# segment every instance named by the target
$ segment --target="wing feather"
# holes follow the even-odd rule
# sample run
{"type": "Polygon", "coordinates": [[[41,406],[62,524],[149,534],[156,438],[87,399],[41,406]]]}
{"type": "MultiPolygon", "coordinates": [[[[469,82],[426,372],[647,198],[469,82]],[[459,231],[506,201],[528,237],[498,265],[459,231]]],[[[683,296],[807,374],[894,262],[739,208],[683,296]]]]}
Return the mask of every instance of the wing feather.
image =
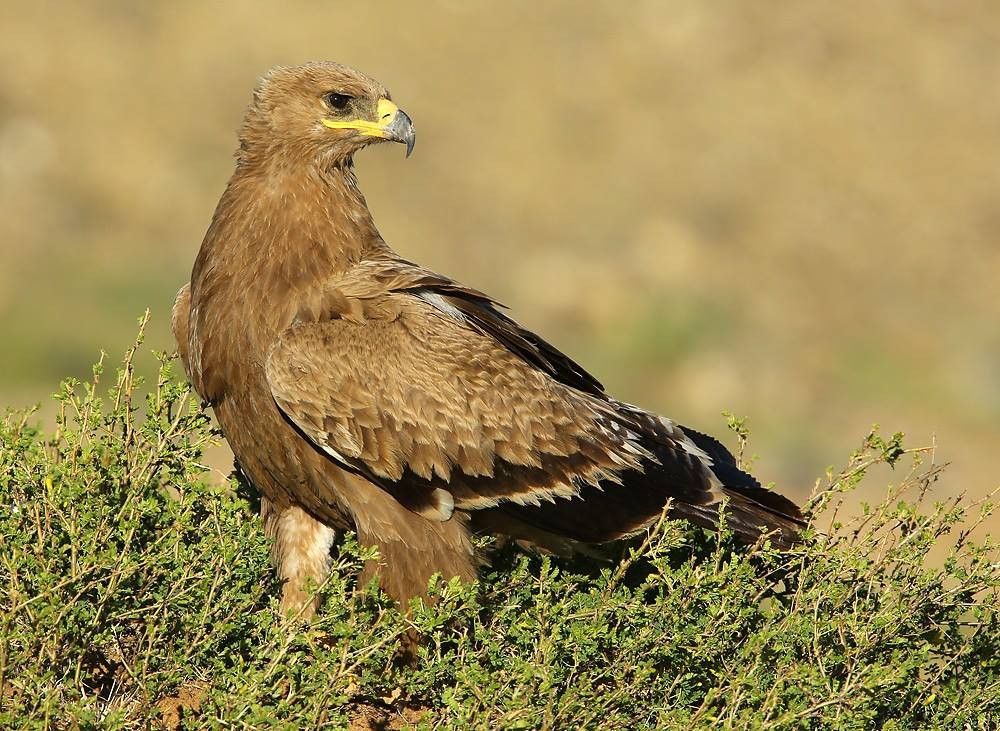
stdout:
{"type": "MultiPolygon", "coordinates": [[[[674,492],[702,502],[711,500],[712,474],[701,462],[688,460],[684,450],[664,447],[656,458],[639,433],[622,421],[614,402],[595,397],[556,381],[499,343],[449,317],[410,294],[394,294],[408,300],[399,304],[400,317],[390,320],[337,320],[295,324],[283,333],[267,357],[266,373],[274,398],[287,417],[320,449],[388,490],[407,507],[430,517],[447,520],[453,508],[472,510],[508,504],[527,506],[577,499],[585,486],[618,491],[626,504],[628,473],[640,474],[667,456],[685,461],[684,486],[674,492]]],[[[671,492],[661,488],[658,500],[660,508],[671,492]]]]}
{"type": "Polygon", "coordinates": [[[265,374],[276,402],[290,422],[331,458],[382,487],[409,509],[434,520],[448,520],[455,509],[507,515],[511,523],[581,542],[605,542],[640,531],[656,520],[669,499],[674,501],[674,513],[710,527],[723,500],[731,500],[731,525],[742,537],[753,540],[762,526],[791,541],[803,522],[797,507],[738,469],[731,455],[718,441],[608,397],[598,382],[564,354],[507,318],[486,295],[399,261],[364,263],[324,302],[313,303],[303,311],[325,313],[324,318],[298,320],[281,334],[268,355],[265,374]]]}

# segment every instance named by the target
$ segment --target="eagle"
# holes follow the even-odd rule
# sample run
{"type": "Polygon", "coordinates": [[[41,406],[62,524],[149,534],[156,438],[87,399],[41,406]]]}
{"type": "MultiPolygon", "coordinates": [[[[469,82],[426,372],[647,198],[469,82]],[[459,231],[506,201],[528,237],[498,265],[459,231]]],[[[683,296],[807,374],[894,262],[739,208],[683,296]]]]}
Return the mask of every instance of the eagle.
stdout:
{"type": "Polygon", "coordinates": [[[736,537],[750,543],[766,533],[778,547],[794,543],[805,523],[799,507],[741,470],[730,451],[710,436],[616,399],[587,371],[545,340],[516,323],[491,296],[401,258],[380,236],[354,173],[354,154],[371,144],[390,141],[414,148],[414,125],[379,82],[333,61],[271,69],[256,86],[240,131],[235,170],[217,205],[189,279],[177,295],[171,320],[178,351],[194,390],[212,407],[239,469],[260,494],[263,526],[271,540],[273,565],[283,582],[281,609],[308,617],[316,610],[307,585],[325,580],[337,531],[354,530],[361,545],[378,549],[362,570],[361,582],[377,578],[384,592],[401,603],[426,594],[432,576],[474,581],[480,562],[472,538],[477,532],[501,536],[562,554],[633,536],[649,529],[664,513],[715,529],[723,512],[736,537]]]}

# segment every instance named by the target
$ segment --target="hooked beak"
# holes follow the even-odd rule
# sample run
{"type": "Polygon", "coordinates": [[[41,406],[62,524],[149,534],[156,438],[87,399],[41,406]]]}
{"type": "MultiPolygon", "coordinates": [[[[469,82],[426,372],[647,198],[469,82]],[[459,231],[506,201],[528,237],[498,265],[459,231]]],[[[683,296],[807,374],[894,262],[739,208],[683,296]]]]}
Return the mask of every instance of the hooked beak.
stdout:
{"type": "Polygon", "coordinates": [[[415,143],[415,131],[411,120],[409,116],[388,99],[380,99],[376,110],[377,122],[359,119],[346,121],[326,119],[321,120],[323,125],[332,129],[350,129],[359,132],[365,136],[371,136],[406,144],[406,157],[410,156],[415,143]]]}

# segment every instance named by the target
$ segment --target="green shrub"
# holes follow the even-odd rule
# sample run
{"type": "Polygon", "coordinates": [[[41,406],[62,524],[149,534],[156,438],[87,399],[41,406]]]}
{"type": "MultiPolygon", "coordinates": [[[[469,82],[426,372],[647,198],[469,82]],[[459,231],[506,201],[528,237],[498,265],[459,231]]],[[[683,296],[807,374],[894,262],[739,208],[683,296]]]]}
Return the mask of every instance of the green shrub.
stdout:
{"type": "Polygon", "coordinates": [[[107,395],[102,395],[100,365],[91,384],[67,382],[57,396],[59,415],[53,435],[31,427],[32,414],[8,414],[0,432],[0,728],[347,728],[615,729],[650,728],[996,728],[1000,715],[1000,635],[997,615],[1000,566],[995,545],[975,542],[968,533],[993,504],[928,503],[926,496],[940,471],[923,451],[873,433],[813,502],[813,510],[831,509],[878,463],[894,464],[905,477],[877,504],[790,552],[737,547],[731,540],[665,520],[639,544],[620,547],[617,561],[562,561],[483,541],[494,557],[479,586],[443,585],[435,607],[415,606],[407,618],[373,588],[359,593],[354,584],[364,554],[349,536],[341,542],[320,615],[307,628],[276,618],[277,586],[252,498],[238,480],[213,486],[199,461],[203,448],[218,437],[166,357],[142,407],[137,401],[132,348],[107,395]],[[399,639],[413,628],[425,636],[415,665],[398,660],[399,639]]]}

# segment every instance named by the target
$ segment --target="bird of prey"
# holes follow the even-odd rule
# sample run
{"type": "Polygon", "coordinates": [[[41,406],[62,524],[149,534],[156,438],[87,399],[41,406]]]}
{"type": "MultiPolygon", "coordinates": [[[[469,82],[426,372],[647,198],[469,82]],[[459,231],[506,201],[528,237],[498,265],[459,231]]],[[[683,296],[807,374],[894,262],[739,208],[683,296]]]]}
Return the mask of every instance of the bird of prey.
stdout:
{"type": "Polygon", "coordinates": [[[354,154],[372,143],[391,141],[414,147],[414,126],[380,83],[346,66],[324,62],[272,69],[257,85],[240,131],[236,168],[218,204],[187,283],[177,296],[171,325],[188,375],[199,395],[211,406],[241,470],[260,494],[265,529],[273,539],[273,561],[283,584],[282,609],[312,614],[306,583],[325,580],[336,530],[355,530],[362,545],[377,547],[379,557],[363,569],[362,582],[377,575],[384,591],[401,602],[425,593],[432,575],[474,580],[478,561],[470,536],[477,531],[501,535],[559,553],[632,536],[652,526],[670,502],[670,514],[712,529],[724,504],[730,529],[747,542],[767,531],[778,545],[793,543],[805,521],[793,501],[760,486],[716,439],[611,397],[589,373],[539,336],[518,325],[490,296],[401,258],[380,236],[354,175],[354,154]]]}

